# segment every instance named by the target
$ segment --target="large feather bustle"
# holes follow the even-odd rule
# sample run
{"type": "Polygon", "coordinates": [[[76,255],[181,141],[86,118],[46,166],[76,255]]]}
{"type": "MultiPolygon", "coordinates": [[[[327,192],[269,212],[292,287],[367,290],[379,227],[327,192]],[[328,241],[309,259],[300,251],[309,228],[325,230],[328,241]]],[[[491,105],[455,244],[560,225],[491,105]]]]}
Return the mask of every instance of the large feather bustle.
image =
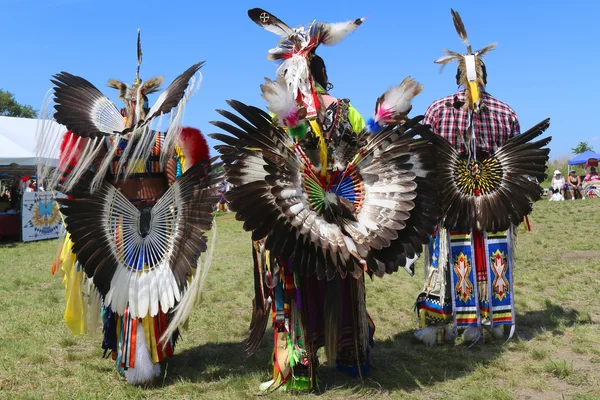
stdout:
{"type": "Polygon", "coordinates": [[[148,244],[154,267],[136,271],[129,266],[122,248],[115,244],[117,220],[123,219],[123,224],[134,224],[140,213],[116,188],[107,182],[98,190],[92,194],[88,190],[93,173],[89,172],[84,176],[79,185],[66,192],[71,198],[59,200],[61,211],[65,216],[65,222],[74,244],[73,248],[87,275],[105,298],[105,304],[121,315],[128,305],[133,317],[155,316],[161,308],[165,313],[180,300],[201,252],[206,251],[206,239],[203,233],[210,229],[212,221],[212,205],[217,199],[217,190],[215,186],[222,178],[216,171],[220,165],[212,165],[211,159],[196,164],[180,177],[174,183],[152,208],[151,233],[144,238],[135,239],[140,233],[135,229],[123,235],[123,240],[134,240],[141,243],[151,239],[157,243],[148,244]]]}
{"type": "MultiPolygon", "coordinates": [[[[433,157],[432,146],[414,140],[417,135],[427,135],[429,129],[415,121],[408,121],[405,126],[387,129],[372,140],[356,140],[344,173],[357,182],[364,194],[353,204],[343,198],[325,190],[307,171],[310,167],[286,132],[272,123],[268,115],[260,110],[231,100],[229,104],[246,120],[226,111],[218,111],[235,124],[212,122],[231,135],[215,134],[210,136],[225,143],[216,149],[222,154],[227,180],[235,186],[226,196],[237,219],[244,221],[244,229],[253,232],[253,240],[266,239],[265,246],[274,256],[284,258],[300,254],[297,266],[301,275],[316,275],[322,279],[331,279],[339,272],[343,277],[348,273],[358,276],[372,265],[377,271],[382,261],[376,260],[376,249],[388,249],[394,256],[394,263],[406,253],[412,258],[433,230],[439,211],[434,210],[438,203],[431,205],[431,210],[423,210],[421,201],[416,201],[417,193],[428,186],[419,186],[423,179],[435,180],[431,174],[433,157]],[[412,214],[416,214],[434,214],[430,227],[405,226],[412,214]],[[325,214],[315,211],[308,199],[313,195],[322,199],[325,214]],[[401,236],[401,231],[406,231],[405,245],[392,248],[391,244],[401,236]],[[327,217],[329,207],[333,214],[327,217]]],[[[425,189],[425,193],[435,195],[434,191],[425,189]]],[[[393,258],[386,254],[386,261],[393,258]]],[[[393,266],[386,270],[393,273],[393,266]]],[[[381,269],[386,272],[385,264],[381,269]]]]}
{"type": "Polygon", "coordinates": [[[466,225],[473,230],[494,232],[507,230],[511,225],[518,226],[531,211],[533,202],[541,198],[541,188],[538,183],[544,180],[549,149],[544,147],[550,142],[551,137],[533,141],[549,127],[549,119],[546,119],[526,132],[509,139],[489,158],[480,162],[477,167],[481,173],[476,184],[474,179],[469,177],[469,162],[462,157],[441,137],[436,137],[439,161],[440,180],[447,183],[441,190],[445,228],[452,229],[458,225],[462,226],[466,225]]]}
{"type": "Polygon", "coordinates": [[[391,88],[378,98],[376,104],[373,118],[378,125],[401,124],[406,121],[408,114],[412,107],[411,100],[422,91],[423,85],[417,82],[409,76],[402,81],[400,85],[391,88]]]}

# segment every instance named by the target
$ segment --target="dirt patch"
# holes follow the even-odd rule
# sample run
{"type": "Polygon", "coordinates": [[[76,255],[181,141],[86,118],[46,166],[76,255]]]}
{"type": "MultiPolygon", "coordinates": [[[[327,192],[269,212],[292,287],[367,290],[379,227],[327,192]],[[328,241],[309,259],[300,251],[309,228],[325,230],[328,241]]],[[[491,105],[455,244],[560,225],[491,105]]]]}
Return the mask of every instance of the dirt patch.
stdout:
{"type": "Polygon", "coordinates": [[[592,250],[578,250],[569,252],[563,254],[561,258],[566,261],[571,260],[597,259],[600,260],[600,251],[592,250]]]}

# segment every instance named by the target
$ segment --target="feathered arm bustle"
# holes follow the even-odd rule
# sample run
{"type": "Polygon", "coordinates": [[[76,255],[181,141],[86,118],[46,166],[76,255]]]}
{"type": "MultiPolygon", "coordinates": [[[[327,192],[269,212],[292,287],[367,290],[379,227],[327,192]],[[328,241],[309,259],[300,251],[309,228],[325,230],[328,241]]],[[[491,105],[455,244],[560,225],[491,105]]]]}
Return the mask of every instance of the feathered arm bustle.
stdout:
{"type": "Polygon", "coordinates": [[[407,116],[412,108],[411,100],[422,91],[423,85],[417,82],[409,76],[403,80],[401,84],[392,88],[387,91],[377,100],[373,117],[367,122],[368,128],[372,133],[377,133],[387,125],[399,125],[406,121],[407,116]]]}
{"type": "Polygon", "coordinates": [[[306,116],[306,109],[298,106],[292,92],[288,90],[285,83],[280,76],[279,81],[275,81],[265,78],[265,83],[261,85],[262,96],[267,102],[267,107],[275,116],[277,120],[277,124],[281,127],[288,129],[291,136],[300,139],[304,138],[307,129],[304,120],[306,116]]]}

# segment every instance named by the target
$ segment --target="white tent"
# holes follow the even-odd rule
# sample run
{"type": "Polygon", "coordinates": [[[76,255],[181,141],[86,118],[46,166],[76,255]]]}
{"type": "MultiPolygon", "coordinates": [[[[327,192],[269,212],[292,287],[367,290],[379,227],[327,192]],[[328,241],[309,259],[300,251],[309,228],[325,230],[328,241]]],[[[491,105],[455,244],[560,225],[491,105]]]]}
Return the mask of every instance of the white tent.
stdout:
{"type": "Polygon", "coordinates": [[[24,149],[14,142],[6,137],[0,134],[0,165],[9,165],[14,163],[20,165],[30,166],[31,165],[35,165],[36,161],[35,154],[28,150],[24,149]]]}
{"type": "MultiPolygon", "coordinates": [[[[36,144],[37,146],[36,132],[38,128],[38,120],[34,119],[0,116],[0,165],[9,165],[14,163],[24,166],[32,166],[36,164],[36,144]]],[[[47,129],[49,135],[62,135],[67,129],[52,120],[50,129],[47,129]]],[[[51,155],[50,160],[50,164],[57,163],[60,149],[56,148],[51,155]]],[[[54,137],[53,142],[59,142],[54,137]]]]}

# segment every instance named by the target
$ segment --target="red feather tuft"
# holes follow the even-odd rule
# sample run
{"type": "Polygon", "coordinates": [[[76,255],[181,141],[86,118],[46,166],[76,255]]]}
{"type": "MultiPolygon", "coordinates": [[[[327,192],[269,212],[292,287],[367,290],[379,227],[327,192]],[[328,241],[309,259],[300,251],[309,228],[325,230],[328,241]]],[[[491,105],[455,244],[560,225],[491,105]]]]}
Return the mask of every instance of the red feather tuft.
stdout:
{"type": "Polygon", "coordinates": [[[77,140],[79,136],[71,131],[67,131],[64,135],[63,139],[60,146],[60,157],[59,161],[60,167],[65,167],[65,164],[71,165],[75,165],[77,162],[77,154],[76,149],[77,140]]]}
{"type": "Polygon", "coordinates": [[[181,132],[177,144],[182,150],[186,159],[186,169],[201,161],[209,158],[210,151],[206,140],[201,131],[195,128],[188,127],[184,127],[181,132]]]}

